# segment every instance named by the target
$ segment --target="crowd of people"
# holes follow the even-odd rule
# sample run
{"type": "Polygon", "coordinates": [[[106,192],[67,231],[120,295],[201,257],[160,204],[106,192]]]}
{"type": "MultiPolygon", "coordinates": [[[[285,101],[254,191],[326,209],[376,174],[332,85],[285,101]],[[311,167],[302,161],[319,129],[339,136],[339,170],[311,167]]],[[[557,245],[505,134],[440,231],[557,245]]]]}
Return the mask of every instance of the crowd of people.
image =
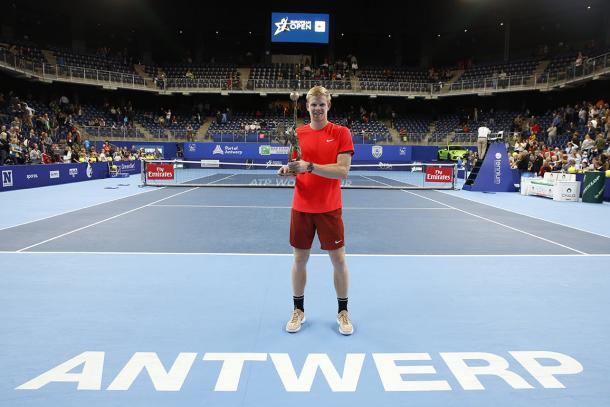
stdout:
{"type": "Polygon", "coordinates": [[[514,137],[510,159],[512,167],[521,171],[543,176],[545,172],[554,171],[574,172],[587,171],[606,171],[610,169],[610,109],[608,103],[600,100],[595,103],[584,102],[559,108],[552,112],[552,120],[548,129],[543,129],[535,116],[531,116],[527,111],[522,115],[515,117],[513,124],[513,133],[514,137]],[[568,139],[567,143],[563,144],[559,141],[568,139]]]}
{"type": "MultiPolygon", "coordinates": [[[[77,104],[71,104],[68,98],[63,96],[56,100],[52,100],[48,105],[50,112],[38,112],[25,101],[11,91],[7,96],[0,92],[0,115],[3,119],[0,128],[0,165],[68,163],[127,160],[137,159],[145,155],[143,150],[119,148],[106,141],[101,149],[97,150],[92,142],[82,136],[73,119],[82,115],[82,107],[77,104]]],[[[131,107],[117,107],[106,103],[105,107],[116,122],[126,122],[131,107]]],[[[104,123],[104,118],[97,119],[95,123],[101,127],[104,123]]]]}
{"type": "MultiPolygon", "coordinates": [[[[544,120],[526,110],[514,117],[508,137],[511,167],[541,176],[546,172],[551,171],[574,172],[592,170],[610,170],[610,108],[607,102],[600,100],[596,102],[583,102],[563,106],[547,113],[544,120]]],[[[0,130],[0,165],[35,163],[84,162],[137,159],[144,155],[141,151],[111,147],[98,151],[92,143],[84,139],[76,123],[83,114],[83,107],[63,96],[49,102],[45,108],[35,109],[36,103],[29,103],[11,92],[5,96],[0,92],[0,112],[3,118],[0,130]]],[[[93,126],[133,126],[135,113],[131,102],[115,103],[105,101],[101,106],[101,116],[89,120],[86,124],[93,126]]],[[[379,119],[376,108],[361,106],[345,106],[337,112],[345,116],[347,128],[357,122],[365,123],[379,119]]],[[[206,120],[201,116],[215,113],[217,124],[227,123],[233,117],[231,108],[216,109],[200,104],[199,108],[194,108],[200,123],[206,120]]],[[[164,108],[155,113],[143,114],[165,127],[179,124],[180,116],[174,114],[170,108],[164,108]]],[[[245,131],[258,131],[266,126],[262,110],[258,109],[254,120],[245,124],[245,131]]],[[[291,115],[290,104],[270,103],[269,109],[287,118],[291,115]]],[[[190,123],[186,125],[187,141],[194,141],[196,131],[190,123]]],[[[473,116],[460,121],[475,123],[478,119],[479,111],[475,109],[473,116]]],[[[493,128],[493,115],[486,114],[488,125],[493,128]]],[[[299,106],[300,116],[304,116],[303,106],[299,106]]],[[[396,113],[392,110],[388,117],[395,118],[396,113]]]]}

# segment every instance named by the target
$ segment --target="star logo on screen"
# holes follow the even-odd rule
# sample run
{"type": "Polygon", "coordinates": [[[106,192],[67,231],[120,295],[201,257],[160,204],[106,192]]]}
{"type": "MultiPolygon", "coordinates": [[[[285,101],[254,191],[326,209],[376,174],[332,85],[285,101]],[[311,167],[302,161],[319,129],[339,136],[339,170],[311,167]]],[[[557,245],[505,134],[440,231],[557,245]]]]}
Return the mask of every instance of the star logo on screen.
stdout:
{"type": "Polygon", "coordinates": [[[275,24],[277,28],[274,34],[274,36],[279,34],[285,31],[290,31],[289,26],[289,22],[287,17],[283,17],[279,22],[275,23],[275,24]]]}

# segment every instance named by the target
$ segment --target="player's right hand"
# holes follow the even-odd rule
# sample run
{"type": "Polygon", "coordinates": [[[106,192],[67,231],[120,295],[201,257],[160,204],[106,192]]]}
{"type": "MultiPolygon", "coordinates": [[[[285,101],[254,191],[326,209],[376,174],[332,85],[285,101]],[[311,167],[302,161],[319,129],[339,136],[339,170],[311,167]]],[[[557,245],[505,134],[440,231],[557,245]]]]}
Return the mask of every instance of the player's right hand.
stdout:
{"type": "Polygon", "coordinates": [[[278,169],[277,174],[277,175],[284,176],[295,176],[295,174],[294,173],[290,171],[289,167],[286,165],[284,165],[278,169]]]}

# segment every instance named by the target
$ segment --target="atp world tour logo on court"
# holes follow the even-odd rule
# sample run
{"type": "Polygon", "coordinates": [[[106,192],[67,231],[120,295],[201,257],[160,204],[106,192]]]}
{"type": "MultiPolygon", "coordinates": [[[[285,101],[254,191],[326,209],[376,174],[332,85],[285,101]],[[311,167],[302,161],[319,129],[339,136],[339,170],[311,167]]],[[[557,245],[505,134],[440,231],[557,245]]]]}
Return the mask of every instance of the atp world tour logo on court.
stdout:
{"type": "Polygon", "coordinates": [[[381,157],[383,153],[383,146],[382,146],[374,145],[376,146],[372,146],[372,156],[377,159],[381,157]]]}

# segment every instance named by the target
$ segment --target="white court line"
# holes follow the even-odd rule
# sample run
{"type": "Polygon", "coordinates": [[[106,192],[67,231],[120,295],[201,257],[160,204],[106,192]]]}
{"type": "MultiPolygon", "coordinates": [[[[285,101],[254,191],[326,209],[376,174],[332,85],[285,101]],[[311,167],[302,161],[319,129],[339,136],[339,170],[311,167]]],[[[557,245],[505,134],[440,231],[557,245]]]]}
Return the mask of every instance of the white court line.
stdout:
{"type": "MultiPolygon", "coordinates": [[[[274,257],[292,257],[293,253],[250,253],[228,252],[224,253],[206,252],[98,252],[84,251],[82,252],[74,251],[0,251],[0,255],[5,254],[17,254],[22,255],[26,254],[41,255],[97,255],[154,256],[222,256],[229,257],[233,256],[274,257]]],[[[374,257],[417,258],[479,258],[477,257],[486,258],[505,257],[509,258],[516,257],[574,257],[578,258],[585,257],[610,257],[610,253],[596,254],[527,254],[520,253],[510,254],[371,254],[347,253],[346,257],[374,257]]],[[[329,254],[321,253],[314,253],[309,256],[318,257],[327,257],[329,254]]]]}
{"type": "MultiPolygon", "coordinates": [[[[250,208],[257,209],[291,209],[291,206],[267,206],[245,205],[200,205],[178,204],[161,204],[159,205],[149,205],[153,207],[178,207],[201,208],[236,208],[240,209],[244,208],[246,209],[250,208]]],[[[452,210],[452,208],[442,207],[343,207],[342,210],[452,210]]]]}
{"type": "MultiPolygon", "coordinates": [[[[211,182],[207,183],[208,184],[213,184],[217,182],[221,181],[234,176],[238,174],[230,174],[232,175],[227,176],[211,182]]],[[[187,183],[186,185],[188,185],[187,183]]]]}
{"type": "MultiPolygon", "coordinates": [[[[469,215],[507,228],[527,235],[559,246],[565,248],[583,255],[589,254],[584,252],[562,244],[525,231],[502,223],[467,211],[457,208],[447,204],[415,193],[407,190],[402,190],[402,191],[439,204],[444,205],[448,207],[469,215]]],[[[379,181],[372,179],[369,180],[378,182],[382,184],[389,185],[379,181]]]]}
{"type": "Polygon", "coordinates": [[[582,232],[591,234],[610,239],[610,236],[595,232],[594,232],[565,224],[546,219],[541,218],[531,215],[525,214],[521,212],[496,206],[491,204],[477,201],[473,199],[460,196],[453,195],[441,190],[436,191],[452,197],[469,201],[477,203],[497,209],[503,210],[517,214],[534,219],[554,224],[582,232]]]}
{"type": "Polygon", "coordinates": [[[138,195],[142,195],[149,192],[157,191],[167,188],[165,187],[158,188],[153,188],[149,190],[141,192],[134,193],[134,194],[119,198],[113,199],[103,202],[94,204],[87,206],[81,207],[56,214],[33,220],[28,221],[18,224],[1,228],[0,227],[0,231],[17,227],[40,221],[63,215],[81,210],[86,209],[100,205],[113,202],[127,198],[133,197],[138,195]]]}
{"type": "Polygon", "coordinates": [[[35,244],[20,249],[16,252],[21,252],[28,249],[68,235],[85,229],[116,218],[121,216],[135,211],[149,206],[155,203],[160,202],[185,193],[189,192],[193,190],[198,189],[198,186],[169,196],[153,202],[121,213],[105,219],[96,222],[67,232],[45,240],[35,244]]]}

